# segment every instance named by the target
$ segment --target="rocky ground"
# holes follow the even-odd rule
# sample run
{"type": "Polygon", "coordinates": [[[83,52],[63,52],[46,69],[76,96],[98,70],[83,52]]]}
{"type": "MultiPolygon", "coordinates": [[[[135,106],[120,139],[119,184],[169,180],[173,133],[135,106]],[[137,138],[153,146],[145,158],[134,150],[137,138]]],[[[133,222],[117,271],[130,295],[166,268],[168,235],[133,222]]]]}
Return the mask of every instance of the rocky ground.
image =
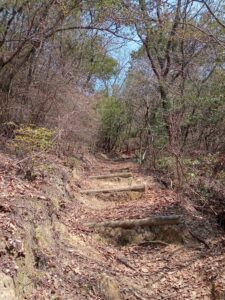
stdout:
{"type": "Polygon", "coordinates": [[[194,199],[187,199],[162,186],[151,176],[144,175],[136,164],[129,162],[115,162],[101,158],[69,159],[61,160],[48,154],[43,160],[43,167],[32,181],[25,180],[18,168],[17,160],[2,153],[0,158],[0,299],[5,300],[28,299],[56,299],[60,300],[105,299],[128,299],[224,299],[225,291],[225,256],[224,252],[225,240],[222,232],[213,218],[198,211],[194,199]],[[168,226],[137,227],[131,229],[113,228],[91,228],[87,224],[105,221],[145,218],[154,215],[170,215],[172,214],[181,215],[181,224],[168,226]],[[93,189],[127,187],[145,184],[145,192],[117,192],[90,194],[83,194],[82,190],[93,189]],[[128,172],[128,167],[133,176],[127,178],[91,179],[91,175],[112,174],[116,172],[128,172]]]}

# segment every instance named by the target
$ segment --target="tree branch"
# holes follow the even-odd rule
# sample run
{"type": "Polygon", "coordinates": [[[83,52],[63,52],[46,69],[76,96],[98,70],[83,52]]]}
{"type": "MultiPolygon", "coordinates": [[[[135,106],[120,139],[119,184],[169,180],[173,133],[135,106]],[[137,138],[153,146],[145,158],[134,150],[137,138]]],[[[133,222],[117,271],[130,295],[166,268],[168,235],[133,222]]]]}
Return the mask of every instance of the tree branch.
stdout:
{"type": "Polygon", "coordinates": [[[209,6],[205,0],[193,0],[196,2],[204,4],[207,9],[209,12],[213,17],[219,25],[221,25],[225,30],[225,25],[215,14],[212,10],[210,6],[209,6]]]}
{"type": "Polygon", "coordinates": [[[135,43],[140,43],[140,41],[132,38],[127,37],[123,35],[118,34],[117,32],[112,30],[109,28],[100,27],[93,25],[88,25],[84,26],[81,25],[77,26],[73,26],[61,28],[56,29],[51,32],[45,35],[47,36],[44,37],[48,38],[55,34],[55,33],[59,32],[75,30],[81,29],[79,30],[96,30],[109,33],[115,36],[116,37],[130,41],[137,42],[135,43]]]}

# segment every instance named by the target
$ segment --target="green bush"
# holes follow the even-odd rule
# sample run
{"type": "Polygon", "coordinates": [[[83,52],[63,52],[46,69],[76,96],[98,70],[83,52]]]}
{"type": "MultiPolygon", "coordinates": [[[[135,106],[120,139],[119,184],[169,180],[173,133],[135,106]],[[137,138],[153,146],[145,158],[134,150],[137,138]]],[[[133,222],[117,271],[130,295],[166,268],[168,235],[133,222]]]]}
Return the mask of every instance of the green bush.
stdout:
{"type": "Polygon", "coordinates": [[[42,127],[22,126],[19,129],[15,130],[15,136],[13,144],[18,153],[25,154],[31,153],[34,151],[45,151],[49,150],[52,146],[53,144],[53,140],[54,132],[48,129],[42,127]]]}
{"type": "Polygon", "coordinates": [[[43,152],[44,154],[51,149],[54,143],[53,138],[54,132],[48,129],[41,127],[35,127],[31,125],[29,126],[22,126],[14,131],[15,135],[14,139],[10,142],[9,147],[10,145],[12,151],[18,156],[23,159],[18,163],[18,167],[17,174],[24,175],[24,179],[31,181],[35,179],[38,175],[51,172],[51,166],[45,162],[43,162],[43,152]]]}
{"type": "Polygon", "coordinates": [[[125,111],[122,103],[117,98],[106,96],[108,97],[103,97],[102,101],[98,104],[97,109],[100,121],[100,132],[98,144],[103,149],[108,152],[112,151],[115,147],[119,145],[121,139],[124,135],[127,123],[127,119],[125,111]]]}
{"type": "Polygon", "coordinates": [[[174,158],[172,157],[166,156],[162,156],[164,157],[159,158],[157,161],[158,168],[164,170],[164,169],[167,170],[171,168],[175,163],[174,158]]]}

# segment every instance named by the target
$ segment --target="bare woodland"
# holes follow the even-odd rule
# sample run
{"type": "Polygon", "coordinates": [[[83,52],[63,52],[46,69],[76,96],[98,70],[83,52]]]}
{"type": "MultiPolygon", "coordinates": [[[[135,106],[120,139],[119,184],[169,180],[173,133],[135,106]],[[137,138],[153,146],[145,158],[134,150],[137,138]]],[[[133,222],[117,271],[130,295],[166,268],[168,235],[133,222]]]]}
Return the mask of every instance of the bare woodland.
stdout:
{"type": "Polygon", "coordinates": [[[222,3],[210,3],[203,1],[180,1],[171,4],[164,1],[115,1],[111,3],[98,1],[91,3],[87,1],[39,1],[3,1],[1,5],[1,121],[3,132],[8,123],[43,125],[56,129],[67,136],[65,140],[70,139],[69,134],[78,140],[81,136],[88,143],[92,138],[86,129],[91,122],[94,139],[98,139],[98,122],[92,112],[97,97],[114,97],[105,109],[111,110],[111,119],[105,115],[100,126],[100,141],[95,142],[108,151],[115,150],[119,146],[121,139],[129,145],[129,139],[135,139],[135,150],[139,150],[141,157],[147,150],[153,158],[156,152],[165,150],[177,160],[184,153],[191,151],[223,151],[223,112],[224,46],[224,29],[222,3]],[[111,57],[110,47],[123,47],[123,43],[134,40],[140,45],[138,50],[133,52],[130,67],[125,79],[118,80],[122,68],[116,60],[111,57]],[[107,87],[100,92],[95,84],[99,80],[107,87]],[[115,107],[118,100],[120,107],[115,107]]]}
{"type": "Polygon", "coordinates": [[[225,33],[224,0],[0,0],[0,230],[0,300],[45,299],[104,299],[108,300],[137,299],[200,299],[219,300],[225,297],[224,231],[225,227],[225,33]]]}

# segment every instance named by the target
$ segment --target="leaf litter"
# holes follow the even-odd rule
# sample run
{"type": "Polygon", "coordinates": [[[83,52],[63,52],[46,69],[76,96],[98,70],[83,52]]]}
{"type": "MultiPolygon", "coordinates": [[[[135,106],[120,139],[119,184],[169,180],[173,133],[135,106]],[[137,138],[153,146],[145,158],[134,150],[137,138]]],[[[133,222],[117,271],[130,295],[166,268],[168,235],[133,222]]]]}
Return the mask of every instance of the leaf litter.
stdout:
{"type": "MultiPolygon", "coordinates": [[[[115,195],[106,199],[96,197],[92,204],[90,196],[81,196],[78,191],[82,188],[96,188],[96,181],[90,180],[89,176],[108,172],[113,169],[130,168],[134,176],[133,182],[148,182],[149,178],[141,173],[136,165],[132,163],[111,163],[93,159],[91,171],[83,168],[75,182],[70,182],[73,193],[73,199],[66,202],[57,213],[57,222],[63,226],[68,233],[68,238],[57,241],[57,236],[54,237],[59,249],[49,258],[48,270],[42,272],[43,278],[36,282],[36,288],[30,292],[30,299],[50,299],[49,291],[58,299],[102,299],[99,289],[99,280],[103,272],[117,279],[123,299],[215,299],[224,293],[225,279],[225,256],[224,251],[225,241],[222,233],[208,217],[199,213],[191,214],[187,206],[192,207],[192,200],[181,201],[174,191],[164,189],[152,184],[140,198],[124,197],[117,200],[115,195]],[[86,226],[87,222],[98,222],[106,220],[114,220],[138,218],[143,218],[152,215],[172,213],[182,215],[185,226],[203,238],[210,246],[210,250],[189,235],[187,231],[184,232],[184,239],[182,243],[171,243],[167,245],[151,244],[143,246],[133,243],[123,246],[114,244],[103,238],[97,231],[86,226]]],[[[48,202],[50,196],[46,190],[54,188],[56,184],[49,178],[38,178],[33,182],[26,181],[17,175],[14,159],[1,154],[0,179],[0,230],[4,240],[4,245],[0,249],[0,265],[2,272],[16,278],[19,268],[16,264],[18,254],[23,256],[23,250],[16,250],[16,239],[18,245],[24,243],[23,235],[17,236],[17,232],[23,231],[27,223],[23,223],[19,214],[31,208],[26,206],[26,201],[31,198],[41,202],[48,202]]],[[[98,186],[117,186],[131,183],[126,180],[98,183],[98,186]]],[[[51,157],[49,158],[58,170],[63,163],[51,157]]],[[[66,196],[62,194],[61,199],[66,196]]],[[[56,177],[61,175],[56,173],[56,177]]]]}

